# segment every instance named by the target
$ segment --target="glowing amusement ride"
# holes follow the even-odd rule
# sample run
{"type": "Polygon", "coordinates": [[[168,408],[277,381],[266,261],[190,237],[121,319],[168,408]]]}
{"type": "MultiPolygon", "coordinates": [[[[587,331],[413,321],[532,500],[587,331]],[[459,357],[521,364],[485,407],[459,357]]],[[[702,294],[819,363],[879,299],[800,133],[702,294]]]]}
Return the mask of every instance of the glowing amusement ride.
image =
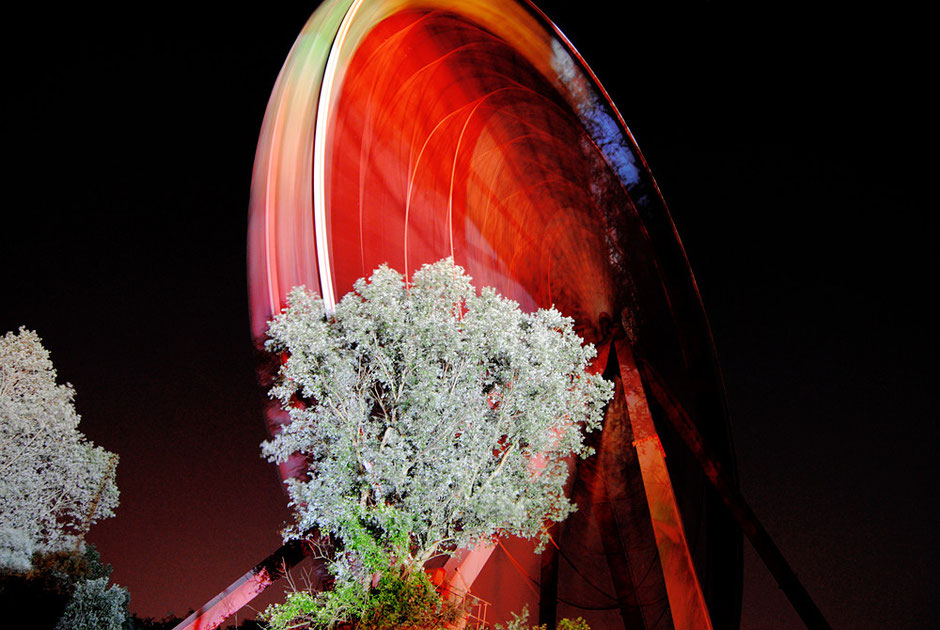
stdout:
{"type": "MultiPolygon", "coordinates": [[[[809,626],[826,628],[824,620],[739,495],[724,395],[710,332],[688,262],[660,192],[624,121],[593,73],[561,32],[528,0],[326,0],[307,22],[281,70],[267,109],[255,160],[249,234],[249,268],[253,333],[259,338],[295,284],[316,290],[330,305],[383,262],[409,275],[421,265],[450,256],[481,286],[491,286],[528,310],[552,306],[575,319],[579,334],[598,348],[596,368],[617,384],[601,433],[593,435],[596,456],[578,463],[569,486],[578,511],[551,531],[554,544],[537,556],[530,541],[510,540],[491,548],[459,551],[442,567],[446,580],[492,603],[497,618],[528,604],[550,628],[559,618],[583,616],[594,628],[735,628],[740,624],[742,527],[809,626]]],[[[212,628],[274,579],[286,550],[250,572],[180,626],[212,628]]],[[[267,414],[272,432],[286,416],[273,406],[267,414]]],[[[285,478],[299,473],[304,462],[289,462],[280,469],[285,478]]]]}

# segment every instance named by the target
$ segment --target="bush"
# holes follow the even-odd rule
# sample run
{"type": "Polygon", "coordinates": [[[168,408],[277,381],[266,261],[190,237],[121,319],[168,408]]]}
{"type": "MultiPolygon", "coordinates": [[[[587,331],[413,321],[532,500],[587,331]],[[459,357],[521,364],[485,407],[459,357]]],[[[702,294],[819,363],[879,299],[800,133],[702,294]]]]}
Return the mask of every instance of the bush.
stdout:
{"type": "Polygon", "coordinates": [[[57,625],[55,630],[121,630],[127,615],[127,605],[130,599],[127,591],[116,585],[108,586],[108,577],[86,580],[78,584],[64,612],[57,625]]]}
{"type": "Polygon", "coordinates": [[[91,545],[85,545],[83,549],[48,553],[34,553],[29,572],[0,571],[0,610],[16,610],[29,611],[30,627],[42,630],[81,628],[119,628],[126,621],[129,596],[126,590],[115,586],[106,589],[112,568],[102,563],[98,551],[91,545]],[[117,627],[111,624],[117,620],[117,627]]]}
{"type": "MultiPolygon", "coordinates": [[[[505,626],[496,623],[495,630],[548,630],[546,623],[540,626],[528,625],[529,612],[527,607],[524,607],[521,613],[513,613],[513,619],[505,626]]],[[[590,626],[580,616],[576,619],[564,618],[558,622],[556,630],[591,630],[590,626]]]]}

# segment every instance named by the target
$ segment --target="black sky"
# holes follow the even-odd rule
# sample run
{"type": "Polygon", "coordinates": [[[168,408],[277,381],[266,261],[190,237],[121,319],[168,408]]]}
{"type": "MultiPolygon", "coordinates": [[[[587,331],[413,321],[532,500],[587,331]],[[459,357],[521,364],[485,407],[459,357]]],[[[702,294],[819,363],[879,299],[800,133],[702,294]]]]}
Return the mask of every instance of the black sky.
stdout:
{"type": "MultiPolygon", "coordinates": [[[[937,628],[938,545],[936,368],[936,249],[927,211],[927,86],[936,79],[928,69],[922,17],[897,10],[863,14],[790,5],[744,9],[718,2],[629,7],[615,17],[592,3],[541,3],[583,55],[617,103],[660,184],[688,253],[713,327],[728,391],[744,493],[835,628],[937,628]]],[[[287,515],[275,471],[257,455],[264,435],[248,325],[245,242],[251,167],[264,109],[281,63],[316,2],[239,9],[230,4],[194,8],[162,3],[127,9],[37,7],[5,15],[3,126],[6,204],[0,229],[0,332],[26,325],[42,335],[63,380],[75,385],[83,430],[92,440],[121,455],[119,516],[93,528],[90,538],[114,567],[114,579],[132,590],[132,611],[158,616],[198,606],[278,546],[277,528],[287,515]]],[[[769,576],[746,545],[743,629],[801,627],[769,576]]]]}

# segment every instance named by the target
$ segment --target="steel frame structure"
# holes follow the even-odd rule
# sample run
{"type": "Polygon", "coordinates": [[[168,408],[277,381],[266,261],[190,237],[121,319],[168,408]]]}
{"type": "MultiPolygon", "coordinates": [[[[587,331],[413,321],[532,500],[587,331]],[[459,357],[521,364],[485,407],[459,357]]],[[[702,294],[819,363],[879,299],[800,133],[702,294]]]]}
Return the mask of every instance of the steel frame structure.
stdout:
{"type": "MultiPolygon", "coordinates": [[[[553,546],[540,558],[522,541],[456,552],[442,567],[448,583],[492,601],[497,616],[536,598],[540,622],[553,627],[558,616],[584,616],[594,627],[711,629],[738,626],[740,617],[742,528],[754,542],[810,627],[829,627],[739,494],[727,410],[712,339],[693,275],[660,191],[623,118],[582,57],[552,22],[529,0],[327,0],[313,14],[292,48],[271,95],[259,142],[253,176],[249,234],[249,271],[253,332],[259,341],[292,287],[300,284],[318,292],[329,306],[382,262],[410,275],[420,264],[451,256],[482,286],[492,286],[527,309],[551,306],[574,318],[580,335],[599,348],[595,368],[617,385],[593,459],[574,464],[570,488],[581,509],[571,520],[553,528],[553,546]]],[[[269,563],[250,572],[179,628],[217,628],[224,616],[274,579],[269,563]]],[[[287,418],[273,406],[266,417],[272,434],[287,418]]],[[[285,480],[304,470],[298,458],[280,466],[285,480]]]]}

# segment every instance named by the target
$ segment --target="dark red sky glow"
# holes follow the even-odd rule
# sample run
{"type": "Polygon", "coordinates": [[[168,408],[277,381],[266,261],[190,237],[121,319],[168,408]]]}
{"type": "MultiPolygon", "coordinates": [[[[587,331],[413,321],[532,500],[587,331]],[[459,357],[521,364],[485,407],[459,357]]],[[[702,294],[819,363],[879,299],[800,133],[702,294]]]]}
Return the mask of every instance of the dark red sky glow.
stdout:
{"type": "MultiPolygon", "coordinates": [[[[539,3],[584,56],[618,105],[663,191],[691,261],[715,335],[729,394],[743,493],[835,628],[923,628],[940,626],[937,610],[938,525],[935,388],[937,335],[927,303],[937,281],[926,203],[916,186],[927,178],[920,148],[922,91],[917,35],[899,36],[900,18],[862,14],[853,26],[842,15],[761,8],[745,14],[717,1],[686,8],[631,9],[627,20],[580,3],[539,3]]],[[[94,527],[89,537],[132,595],[131,609],[141,615],[181,614],[203,603],[280,545],[277,531],[288,515],[275,468],[260,459],[263,393],[255,382],[245,262],[248,196],[258,131],[279,67],[316,2],[246,9],[156,5],[150,9],[39,9],[7,17],[13,38],[4,41],[6,173],[7,200],[0,230],[0,333],[25,325],[42,335],[62,380],[74,384],[84,433],[121,457],[117,480],[123,496],[117,517],[94,527]]],[[[799,620],[745,542],[744,629],[800,627],[799,620]]]]}

